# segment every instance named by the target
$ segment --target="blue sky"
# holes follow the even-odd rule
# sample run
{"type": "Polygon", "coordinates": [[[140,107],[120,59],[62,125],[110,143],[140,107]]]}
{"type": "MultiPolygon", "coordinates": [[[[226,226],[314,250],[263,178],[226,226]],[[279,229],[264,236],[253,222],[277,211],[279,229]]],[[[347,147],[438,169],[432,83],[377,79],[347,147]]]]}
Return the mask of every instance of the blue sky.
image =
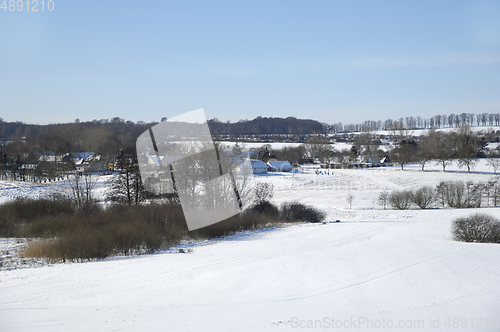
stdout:
{"type": "Polygon", "coordinates": [[[119,117],[128,120],[157,121],[203,107],[208,118],[234,121],[262,116],[310,118],[329,123],[358,123],[363,121],[414,116],[430,117],[437,114],[500,112],[500,1],[315,1],[128,1],[54,0],[54,11],[27,12],[25,0],[22,11],[0,10],[0,115],[4,120],[44,124],[119,117]]]}

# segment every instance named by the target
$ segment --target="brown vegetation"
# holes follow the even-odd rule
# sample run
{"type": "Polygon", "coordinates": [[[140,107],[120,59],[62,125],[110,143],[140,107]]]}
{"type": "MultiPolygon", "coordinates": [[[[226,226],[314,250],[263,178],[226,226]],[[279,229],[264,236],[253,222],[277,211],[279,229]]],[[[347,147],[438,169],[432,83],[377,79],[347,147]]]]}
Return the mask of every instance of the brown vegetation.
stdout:
{"type": "Polygon", "coordinates": [[[111,255],[128,255],[138,253],[146,253],[168,248],[179,244],[182,239],[200,240],[227,236],[240,231],[251,230],[280,225],[284,222],[310,221],[317,222],[318,216],[325,218],[323,213],[312,208],[296,203],[284,207],[281,214],[260,213],[258,208],[251,208],[226,220],[189,233],[180,204],[175,202],[141,205],[119,204],[103,209],[97,209],[85,212],[75,208],[72,201],[33,200],[19,200],[0,206],[0,236],[26,238],[33,239],[23,253],[24,257],[45,257],[62,261],[75,260],[101,259],[111,255]]]}

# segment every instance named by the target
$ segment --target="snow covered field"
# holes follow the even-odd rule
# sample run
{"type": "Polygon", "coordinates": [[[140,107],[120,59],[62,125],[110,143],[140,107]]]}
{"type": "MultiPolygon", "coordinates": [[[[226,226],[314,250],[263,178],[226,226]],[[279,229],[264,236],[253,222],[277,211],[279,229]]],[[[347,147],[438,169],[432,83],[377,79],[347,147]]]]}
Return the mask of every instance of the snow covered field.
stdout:
{"type": "Polygon", "coordinates": [[[444,174],[437,165],[430,165],[430,171],[421,172],[417,166],[410,166],[404,171],[394,168],[335,170],[328,175],[316,175],[314,171],[297,174],[280,174],[258,177],[255,181],[269,181],[275,185],[275,203],[295,200],[318,207],[328,213],[328,222],[339,219],[341,223],[306,224],[235,235],[222,240],[194,244],[190,253],[175,255],[172,251],[143,256],[112,258],[97,262],[62,264],[26,269],[0,271],[0,331],[229,331],[351,330],[378,331],[393,327],[401,330],[500,331],[500,245],[461,243],[452,240],[450,229],[452,219],[479,211],[500,217],[500,208],[415,210],[397,211],[383,209],[375,202],[381,190],[416,188],[426,184],[434,186],[441,180],[461,180],[486,181],[492,177],[483,160],[474,173],[466,174],[453,165],[444,174]],[[349,193],[355,197],[350,211],[346,198],[349,193]]]}
{"type": "MultiPolygon", "coordinates": [[[[28,198],[33,199],[50,198],[56,195],[60,195],[71,196],[71,188],[68,180],[55,181],[50,183],[35,183],[15,181],[8,181],[0,180],[0,204],[20,198],[28,198]]],[[[107,183],[111,179],[109,174],[104,176],[100,176],[96,178],[96,184],[92,194],[99,200],[103,202],[107,183]]]]}

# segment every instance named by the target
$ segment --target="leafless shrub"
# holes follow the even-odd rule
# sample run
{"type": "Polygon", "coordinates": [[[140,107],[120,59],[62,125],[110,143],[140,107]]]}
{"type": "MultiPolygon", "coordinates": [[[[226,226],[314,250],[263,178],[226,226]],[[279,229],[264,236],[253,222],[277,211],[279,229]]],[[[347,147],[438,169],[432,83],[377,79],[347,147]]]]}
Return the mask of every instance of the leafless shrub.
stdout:
{"type": "Polygon", "coordinates": [[[274,194],[274,185],[271,183],[257,183],[255,187],[255,202],[258,203],[264,202],[268,202],[273,198],[274,194]]]}
{"type": "Polygon", "coordinates": [[[500,243],[500,221],[492,216],[485,214],[477,213],[464,218],[455,219],[453,223],[452,230],[455,240],[467,242],[487,242],[500,243]]]}
{"type": "Polygon", "coordinates": [[[477,208],[481,206],[482,198],[485,187],[485,184],[481,182],[475,184],[472,180],[465,182],[465,196],[464,203],[465,201],[464,207],[471,208],[477,208]]]}
{"type": "Polygon", "coordinates": [[[433,204],[434,198],[434,191],[432,187],[428,186],[424,186],[416,190],[412,195],[412,202],[416,204],[419,208],[423,209],[427,209],[428,208],[433,204]]]}
{"type": "Polygon", "coordinates": [[[435,196],[442,208],[443,207],[444,208],[446,204],[446,194],[447,192],[446,183],[445,181],[441,181],[435,188],[436,196],[435,196]]]}
{"type": "Polygon", "coordinates": [[[382,205],[384,210],[385,210],[387,205],[389,202],[389,197],[390,195],[388,191],[386,189],[379,194],[378,201],[380,205],[382,205]]]}
{"type": "Polygon", "coordinates": [[[465,183],[462,181],[441,181],[436,188],[436,193],[443,206],[447,205],[448,207],[455,208],[463,208],[467,206],[466,196],[466,192],[465,183]]]}
{"type": "Polygon", "coordinates": [[[405,210],[410,208],[411,207],[412,199],[412,192],[409,190],[405,190],[403,191],[393,191],[389,196],[389,202],[393,208],[393,209],[400,210],[405,210]]]}
{"type": "Polygon", "coordinates": [[[496,175],[496,177],[487,182],[489,190],[488,195],[489,193],[488,202],[488,206],[489,204],[489,199],[491,198],[493,202],[493,206],[499,206],[500,204],[500,177],[496,175]]]}

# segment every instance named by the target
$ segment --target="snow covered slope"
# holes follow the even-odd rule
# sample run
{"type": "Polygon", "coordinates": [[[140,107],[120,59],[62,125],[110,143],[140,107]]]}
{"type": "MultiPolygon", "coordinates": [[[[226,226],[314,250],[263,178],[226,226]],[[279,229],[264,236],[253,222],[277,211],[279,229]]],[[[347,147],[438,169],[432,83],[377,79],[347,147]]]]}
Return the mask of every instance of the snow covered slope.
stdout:
{"type": "MultiPolygon", "coordinates": [[[[328,220],[340,219],[341,223],[307,224],[236,235],[223,240],[192,246],[193,252],[184,254],[163,253],[76,264],[66,264],[0,272],[0,331],[280,331],[307,330],[328,330],[335,326],[339,330],[380,331],[384,326],[406,331],[414,329],[444,331],[500,331],[500,245],[452,242],[450,227],[453,219],[477,211],[473,209],[406,210],[402,211],[383,210],[372,204],[379,191],[388,188],[412,188],[450,178],[484,180],[492,175],[410,171],[380,170],[336,170],[333,175],[300,174],[268,176],[259,179],[276,183],[275,202],[297,199],[324,209],[329,213],[328,220]],[[349,210],[345,197],[350,192],[354,194],[353,210],[349,210]]],[[[481,212],[500,216],[500,208],[481,208],[481,212]]]]}

